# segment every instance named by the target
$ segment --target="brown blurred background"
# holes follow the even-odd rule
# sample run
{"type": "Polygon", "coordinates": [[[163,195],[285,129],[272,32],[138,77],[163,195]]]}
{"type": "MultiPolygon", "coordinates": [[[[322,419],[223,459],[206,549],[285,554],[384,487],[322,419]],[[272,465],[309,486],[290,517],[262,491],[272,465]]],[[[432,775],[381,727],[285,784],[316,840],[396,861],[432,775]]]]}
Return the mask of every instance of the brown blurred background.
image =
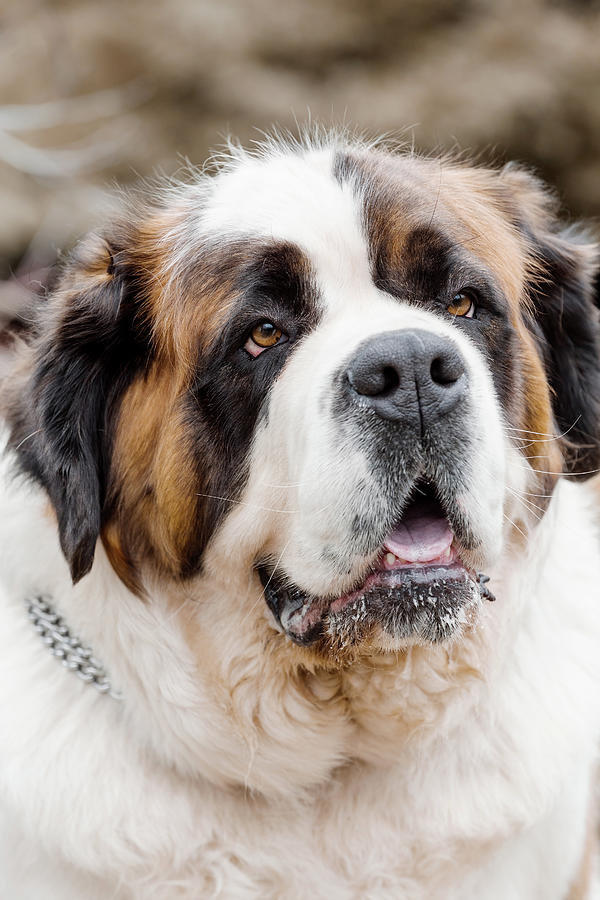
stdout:
{"type": "Polygon", "coordinates": [[[581,0],[245,0],[0,0],[0,319],[14,314],[31,292],[45,283],[55,257],[106,213],[114,181],[125,184],[154,171],[175,172],[185,156],[199,163],[231,133],[247,143],[275,123],[288,127],[311,116],[326,123],[344,121],[376,133],[401,134],[424,150],[459,146],[497,160],[517,158],[535,166],[559,191],[572,216],[600,216],[600,2],[581,0]]]}

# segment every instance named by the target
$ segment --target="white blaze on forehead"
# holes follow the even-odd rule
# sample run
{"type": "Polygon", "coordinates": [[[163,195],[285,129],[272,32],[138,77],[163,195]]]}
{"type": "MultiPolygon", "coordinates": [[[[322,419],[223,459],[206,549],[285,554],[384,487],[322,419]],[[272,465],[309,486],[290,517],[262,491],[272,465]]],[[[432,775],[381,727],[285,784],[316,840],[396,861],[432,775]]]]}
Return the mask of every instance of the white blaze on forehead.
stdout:
{"type": "Polygon", "coordinates": [[[349,184],[340,185],[333,173],[335,151],[331,148],[297,155],[291,153],[261,158],[247,157],[233,169],[217,176],[213,194],[202,216],[202,229],[210,233],[252,234],[272,240],[293,242],[306,253],[317,274],[319,285],[325,292],[328,305],[351,285],[354,294],[359,286],[372,286],[367,245],[361,226],[361,202],[349,184]]]}

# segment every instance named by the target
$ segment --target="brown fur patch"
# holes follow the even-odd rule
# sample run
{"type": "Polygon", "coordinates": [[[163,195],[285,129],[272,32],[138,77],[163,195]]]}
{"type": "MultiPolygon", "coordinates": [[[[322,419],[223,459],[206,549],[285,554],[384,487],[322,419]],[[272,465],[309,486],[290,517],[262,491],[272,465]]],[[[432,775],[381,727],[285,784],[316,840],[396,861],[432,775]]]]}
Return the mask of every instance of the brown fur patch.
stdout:
{"type": "Polygon", "coordinates": [[[116,428],[108,494],[109,519],[103,534],[109,556],[117,562],[120,571],[131,571],[143,559],[153,558],[156,566],[177,575],[197,518],[198,488],[194,462],[187,444],[186,433],[178,413],[180,400],[186,383],[182,376],[158,361],[147,376],[138,377],[123,396],[116,428]]]}
{"type": "MultiPolygon", "coordinates": [[[[283,269],[283,294],[294,272],[303,273],[306,263],[300,252],[290,245],[248,239],[214,242],[198,239],[194,245],[182,227],[169,256],[164,253],[166,223],[156,217],[142,229],[141,250],[147,265],[139,265],[140,244],[119,252],[118,261],[148,275],[152,263],[155,275],[140,286],[144,316],[150,321],[155,360],[149,370],[138,375],[124,393],[114,430],[107,496],[107,514],[102,537],[111,562],[127,584],[139,588],[138,568],[143,560],[151,560],[155,568],[179,577],[195,570],[216,518],[230,507],[219,495],[234,496],[243,475],[243,458],[235,471],[227,475],[225,450],[215,437],[215,422],[204,423],[204,410],[197,405],[195,380],[199,367],[209,361],[234,308],[238,307],[245,287],[251,289],[256,279],[276,277],[278,264],[283,269]],[[158,249],[155,255],[148,251],[151,245],[158,249]]],[[[233,406],[221,399],[216,405],[235,417],[233,406]]],[[[235,378],[231,378],[229,390],[236,391],[235,378]]]]}

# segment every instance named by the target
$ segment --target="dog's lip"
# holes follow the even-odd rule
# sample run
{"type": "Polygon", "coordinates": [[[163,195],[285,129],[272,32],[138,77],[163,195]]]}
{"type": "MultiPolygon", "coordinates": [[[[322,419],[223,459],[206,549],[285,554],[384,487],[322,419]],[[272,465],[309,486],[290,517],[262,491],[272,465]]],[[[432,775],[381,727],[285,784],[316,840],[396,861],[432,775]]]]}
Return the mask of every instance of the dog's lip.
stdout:
{"type": "Polygon", "coordinates": [[[410,584],[421,590],[430,588],[436,582],[471,581],[475,584],[479,578],[474,571],[464,565],[456,549],[452,547],[448,558],[436,558],[424,563],[409,563],[396,560],[391,566],[383,551],[349,591],[334,597],[313,595],[290,583],[285,575],[266,565],[258,565],[258,570],[268,606],[285,633],[297,644],[311,644],[321,636],[327,619],[343,615],[364,599],[368,604],[370,595],[383,591],[389,595],[390,603],[394,603],[394,592],[410,584]]]}
{"type": "Polygon", "coordinates": [[[477,581],[476,573],[463,562],[460,549],[443,508],[437,499],[430,494],[426,497],[419,492],[408,504],[403,516],[392,528],[381,544],[378,553],[349,590],[337,595],[314,595],[289,582],[285,576],[265,563],[257,565],[268,605],[276,619],[291,639],[300,644],[312,643],[319,635],[327,618],[338,616],[364,598],[368,602],[370,594],[388,592],[392,604],[395,591],[413,584],[421,589],[438,581],[451,582],[456,579],[477,581]]]}
{"type": "Polygon", "coordinates": [[[442,578],[446,579],[456,577],[460,574],[465,574],[474,578],[475,572],[467,568],[461,561],[456,549],[452,547],[451,554],[448,558],[438,557],[422,563],[399,561],[391,566],[383,556],[379,557],[376,564],[367,574],[366,578],[355,588],[330,602],[328,612],[335,614],[341,611],[359,597],[366,595],[375,588],[386,587],[391,590],[401,581],[413,581],[422,584],[442,578]]]}
{"type": "MultiPolygon", "coordinates": [[[[420,590],[430,590],[437,583],[450,583],[470,580],[475,584],[480,580],[474,571],[467,568],[457,554],[449,561],[433,560],[425,564],[403,564],[390,568],[386,568],[380,555],[375,563],[351,590],[334,598],[314,596],[289,583],[288,578],[265,566],[259,566],[258,570],[263,586],[266,600],[276,620],[291,640],[300,645],[313,644],[324,632],[327,621],[336,621],[340,616],[351,615],[357,604],[365,601],[368,605],[370,596],[375,597],[383,591],[388,597],[390,605],[395,602],[395,592],[407,586],[420,590]]],[[[436,602],[433,596],[430,602],[436,602]]]]}

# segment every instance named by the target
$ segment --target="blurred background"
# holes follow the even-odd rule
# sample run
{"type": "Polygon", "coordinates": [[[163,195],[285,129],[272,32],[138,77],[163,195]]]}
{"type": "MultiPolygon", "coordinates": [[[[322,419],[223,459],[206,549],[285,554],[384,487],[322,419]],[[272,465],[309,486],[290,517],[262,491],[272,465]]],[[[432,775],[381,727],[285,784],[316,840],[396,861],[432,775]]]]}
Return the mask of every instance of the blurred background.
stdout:
{"type": "Polygon", "coordinates": [[[600,2],[585,0],[282,0],[0,0],[0,324],[15,316],[33,292],[43,289],[53,263],[79,236],[107,213],[113,188],[159,170],[174,174],[185,156],[199,164],[231,134],[248,143],[274,124],[293,128],[310,115],[324,123],[345,122],[374,133],[392,132],[426,151],[454,147],[473,151],[485,160],[519,159],[532,165],[558,189],[569,215],[588,218],[600,215],[600,2]]]}

